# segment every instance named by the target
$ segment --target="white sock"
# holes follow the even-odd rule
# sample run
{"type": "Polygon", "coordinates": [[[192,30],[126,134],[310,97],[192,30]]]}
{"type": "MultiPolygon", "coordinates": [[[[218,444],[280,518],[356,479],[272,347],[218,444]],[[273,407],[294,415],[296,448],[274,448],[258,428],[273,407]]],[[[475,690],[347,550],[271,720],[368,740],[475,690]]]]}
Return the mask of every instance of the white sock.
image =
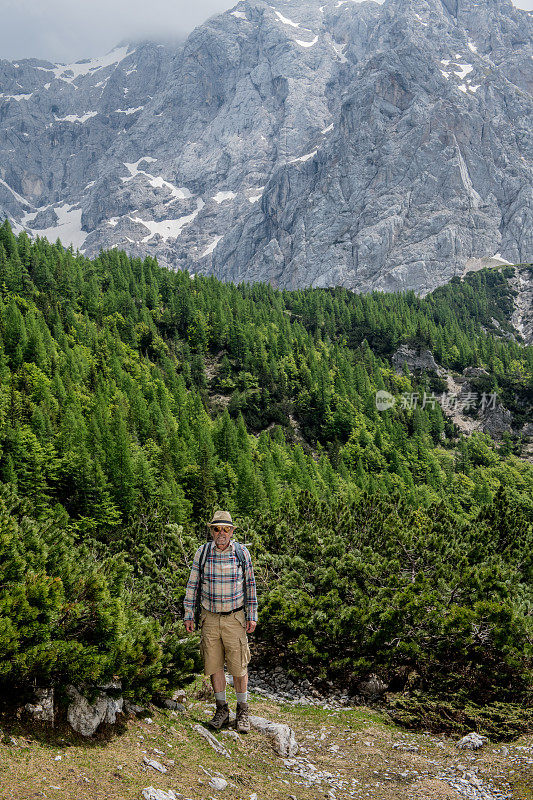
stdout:
{"type": "Polygon", "coordinates": [[[248,692],[246,691],[244,692],[236,692],[236,697],[237,703],[246,703],[248,699],[248,692]]]}
{"type": "Polygon", "coordinates": [[[226,702],[226,691],[224,688],[224,691],[220,692],[215,692],[215,696],[217,703],[222,704],[226,702]]]}

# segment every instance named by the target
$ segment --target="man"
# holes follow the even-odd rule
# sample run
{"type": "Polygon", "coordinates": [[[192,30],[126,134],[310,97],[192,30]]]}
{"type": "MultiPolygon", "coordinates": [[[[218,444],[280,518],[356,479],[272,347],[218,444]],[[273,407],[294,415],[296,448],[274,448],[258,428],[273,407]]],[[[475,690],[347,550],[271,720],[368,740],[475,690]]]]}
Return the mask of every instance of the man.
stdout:
{"type": "Polygon", "coordinates": [[[184,600],[186,631],[190,633],[194,632],[196,611],[200,606],[200,612],[198,624],[201,629],[201,651],[204,662],[204,673],[210,676],[216,700],[216,711],[209,724],[217,730],[229,723],[229,709],[226,699],[226,685],[224,662],[232,676],[237,699],[236,727],[239,732],[245,733],[250,730],[247,691],[248,678],[247,669],[250,658],[247,634],[255,630],[257,622],[257,605],[256,586],[250,554],[245,546],[231,540],[235,527],[228,511],[217,510],[209,524],[212,540],[196,550],[184,600]]]}

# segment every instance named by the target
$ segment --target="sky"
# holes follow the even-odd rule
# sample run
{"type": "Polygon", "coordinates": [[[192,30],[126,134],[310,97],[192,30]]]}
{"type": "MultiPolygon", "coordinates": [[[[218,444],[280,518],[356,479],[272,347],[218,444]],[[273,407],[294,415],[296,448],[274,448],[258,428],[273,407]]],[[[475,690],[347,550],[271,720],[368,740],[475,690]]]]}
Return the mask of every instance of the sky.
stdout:
{"type": "MultiPolygon", "coordinates": [[[[238,0],[141,0],[58,0],[0,0],[0,58],[11,60],[34,57],[52,61],[66,63],[106,53],[122,40],[181,38],[212,15],[234,6],[238,0]]],[[[515,5],[533,11],[533,0],[516,0],[515,5]]]]}

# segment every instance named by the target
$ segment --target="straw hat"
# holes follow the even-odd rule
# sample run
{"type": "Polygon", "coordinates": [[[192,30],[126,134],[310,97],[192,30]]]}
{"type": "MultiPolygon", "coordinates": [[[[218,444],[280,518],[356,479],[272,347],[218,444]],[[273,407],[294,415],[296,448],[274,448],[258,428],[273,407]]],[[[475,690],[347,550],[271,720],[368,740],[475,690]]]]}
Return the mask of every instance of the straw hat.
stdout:
{"type": "Polygon", "coordinates": [[[230,525],[235,528],[236,527],[229,512],[224,510],[218,510],[214,512],[212,520],[207,524],[210,526],[221,524],[225,524],[230,525]]]}

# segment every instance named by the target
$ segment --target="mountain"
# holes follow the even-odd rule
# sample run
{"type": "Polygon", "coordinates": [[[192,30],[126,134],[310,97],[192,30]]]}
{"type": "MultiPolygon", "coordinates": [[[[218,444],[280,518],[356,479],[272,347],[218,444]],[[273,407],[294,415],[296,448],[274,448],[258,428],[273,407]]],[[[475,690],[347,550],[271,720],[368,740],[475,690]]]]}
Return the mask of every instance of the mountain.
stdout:
{"type": "Polygon", "coordinates": [[[229,11],[209,20],[177,47],[154,43],[124,44],[102,58],[62,66],[35,60],[0,62],[0,215],[7,215],[16,227],[69,242],[93,257],[103,248],[118,246],[134,256],[154,255],[162,264],[231,281],[267,281],[279,288],[342,286],[359,291],[412,289],[423,295],[455,276],[492,262],[528,263],[533,252],[532,135],[532,15],[503,0],[387,0],[382,4],[344,0],[276,0],[276,6],[257,0],[245,0],[229,11]]]}

